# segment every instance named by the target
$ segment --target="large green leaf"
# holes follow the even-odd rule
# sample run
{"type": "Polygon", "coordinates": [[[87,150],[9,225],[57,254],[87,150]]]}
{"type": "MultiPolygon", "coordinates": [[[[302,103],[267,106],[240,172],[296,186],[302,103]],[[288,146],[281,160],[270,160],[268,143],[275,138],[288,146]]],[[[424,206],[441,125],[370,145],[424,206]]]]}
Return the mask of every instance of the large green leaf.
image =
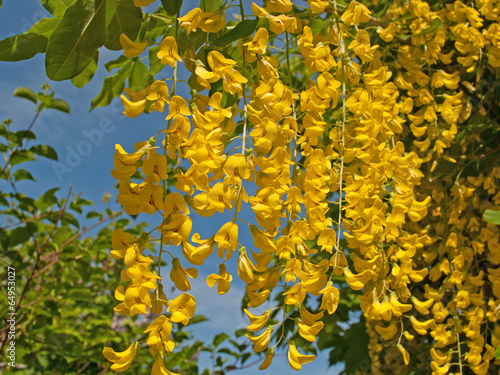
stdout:
{"type": "Polygon", "coordinates": [[[64,13],[68,6],[69,6],[76,1],[74,0],[41,0],[41,4],[48,12],[54,16],[59,17],[61,17],[64,13]]]}
{"type": "Polygon", "coordinates": [[[71,79],[72,82],[76,87],[81,88],[89,82],[93,77],[97,68],[97,66],[99,55],[99,51],[97,50],[95,54],[93,59],[92,59],[87,67],[78,75],[72,78],[71,79]]]}
{"type": "Polygon", "coordinates": [[[171,15],[175,15],[178,14],[183,2],[183,0],[161,0],[161,2],[164,8],[167,12],[167,13],[171,15]]]}
{"type": "Polygon", "coordinates": [[[91,106],[90,111],[97,107],[102,106],[106,106],[111,103],[112,99],[113,99],[122,93],[125,86],[125,81],[129,76],[133,66],[131,59],[130,61],[125,62],[115,75],[107,77],[104,80],[103,86],[98,96],[91,101],[91,106]]]}
{"type": "Polygon", "coordinates": [[[90,63],[94,56],[97,49],[103,45],[106,39],[106,0],[77,0],[74,4],[67,8],[62,19],[53,33],[47,46],[47,50],[45,62],[47,75],[50,79],[58,81],[72,78],[81,73],[90,63]]]}
{"type": "Polygon", "coordinates": [[[134,91],[139,91],[143,89],[148,85],[152,83],[153,77],[149,74],[149,70],[144,63],[139,60],[134,62],[132,71],[129,78],[129,88],[134,91]]]}
{"type": "Polygon", "coordinates": [[[207,12],[220,9],[222,6],[222,0],[201,0],[200,6],[201,4],[201,9],[203,12],[207,12]]]}
{"type": "Polygon", "coordinates": [[[253,20],[245,20],[239,23],[232,29],[228,32],[217,39],[213,40],[213,44],[220,47],[224,47],[237,40],[241,39],[250,35],[254,32],[259,22],[259,18],[258,17],[253,20]]]}
{"type": "Polygon", "coordinates": [[[6,38],[0,42],[0,61],[17,61],[29,59],[39,53],[44,53],[46,50],[49,38],[52,33],[60,21],[60,18],[53,17],[55,18],[43,18],[36,23],[30,30],[22,34],[6,38]]]}
{"type": "Polygon", "coordinates": [[[143,16],[141,8],[135,6],[133,0],[107,0],[106,21],[107,26],[105,47],[111,50],[121,50],[122,47],[119,41],[120,34],[123,33],[127,35],[131,40],[135,40],[141,27],[143,16]]]}
{"type": "Polygon", "coordinates": [[[500,225],[500,211],[490,210],[492,209],[486,209],[484,213],[484,219],[489,223],[500,225]]]}

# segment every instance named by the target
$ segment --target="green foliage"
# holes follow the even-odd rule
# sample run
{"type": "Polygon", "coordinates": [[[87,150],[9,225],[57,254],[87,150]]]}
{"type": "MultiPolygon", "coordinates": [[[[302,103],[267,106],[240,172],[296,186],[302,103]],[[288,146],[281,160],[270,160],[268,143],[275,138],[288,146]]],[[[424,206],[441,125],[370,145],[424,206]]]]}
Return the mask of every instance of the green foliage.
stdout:
{"type": "Polygon", "coordinates": [[[87,0],[77,0],[75,3],[68,7],[59,23],[53,33],[47,46],[46,61],[45,60],[47,74],[50,79],[58,81],[72,78],[79,74],[91,63],[98,48],[102,46],[106,40],[106,0],[87,0]]]}

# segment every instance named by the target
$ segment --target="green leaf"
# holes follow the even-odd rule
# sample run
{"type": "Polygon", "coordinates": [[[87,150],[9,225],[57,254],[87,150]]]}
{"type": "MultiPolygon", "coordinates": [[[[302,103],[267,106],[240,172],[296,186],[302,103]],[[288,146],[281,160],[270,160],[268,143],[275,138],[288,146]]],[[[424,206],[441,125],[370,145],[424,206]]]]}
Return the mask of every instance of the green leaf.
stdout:
{"type": "Polygon", "coordinates": [[[107,26],[105,47],[111,50],[122,50],[122,47],[119,41],[119,37],[123,33],[132,40],[135,40],[141,27],[143,16],[141,8],[135,6],[133,0],[107,0],[106,21],[107,26]]]}
{"type": "Polygon", "coordinates": [[[22,163],[34,160],[36,160],[36,158],[32,151],[21,149],[12,154],[11,161],[11,166],[13,166],[22,163]]]}
{"type": "Polygon", "coordinates": [[[233,42],[248,36],[252,34],[257,26],[259,22],[259,18],[258,17],[253,20],[245,20],[239,23],[232,29],[228,32],[220,37],[212,41],[212,43],[219,47],[225,47],[233,42]]]}
{"type": "Polygon", "coordinates": [[[58,81],[72,78],[81,73],[90,63],[94,56],[97,49],[103,45],[106,40],[106,0],[77,0],[74,4],[67,8],[61,21],[57,26],[53,33],[47,46],[45,62],[47,76],[51,79],[58,81]]]}
{"type": "Polygon", "coordinates": [[[25,242],[30,238],[30,233],[27,227],[26,226],[22,226],[16,228],[10,232],[9,239],[9,246],[12,247],[25,242]]]}
{"type": "Polygon", "coordinates": [[[496,360],[500,359],[500,344],[496,349],[495,354],[495,358],[496,360]]]}
{"type": "Polygon", "coordinates": [[[97,107],[103,106],[107,106],[116,97],[122,93],[125,86],[125,81],[128,77],[133,65],[131,60],[127,60],[115,75],[107,77],[104,80],[103,86],[100,93],[91,101],[91,106],[90,111],[97,107]]]}
{"type": "Polygon", "coordinates": [[[134,62],[132,70],[130,74],[128,87],[134,91],[139,91],[143,89],[148,85],[152,83],[152,77],[149,73],[149,69],[146,66],[142,61],[138,60],[134,62]]]}
{"type": "Polygon", "coordinates": [[[498,211],[487,209],[484,213],[484,219],[489,223],[500,225],[500,211],[498,211]]]}
{"type": "Polygon", "coordinates": [[[210,320],[209,319],[202,315],[197,315],[195,316],[189,320],[189,323],[190,325],[203,322],[206,321],[210,320]]]}
{"type": "Polygon", "coordinates": [[[209,12],[211,11],[220,9],[222,6],[222,0],[201,0],[201,10],[204,12],[209,12]]]}
{"type": "Polygon", "coordinates": [[[89,82],[90,82],[94,75],[97,68],[97,66],[99,55],[99,51],[97,50],[94,56],[94,57],[86,68],[78,75],[72,78],[71,79],[73,85],[79,88],[81,88],[87,84],[89,82]]]}
{"type": "Polygon", "coordinates": [[[164,8],[167,12],[168,14],[173,15],[177,15],[180,10],[181,6],[182,6],[183,0],[161,0],[161,2],[164,8]]]}
{"type": "Polygon", "coordinates": [[[110,61],[105,64],[105,67],[110,73],[113,68],[118,68],[124,65],[125,62],[129,61],[129,58],[123,55],[120,56],[120,57],[114,60],[110,61]]]}
{"type": "Polygon", "coordinates": [[[160,48],[160,46],[154,46],[149,49],[149,59],[150,71],[149,69],[150,74],[154,76],[162,70],[165,64],[161,64],[161,59],[157,58],[157,54],[160,48]]]}
{"type": "Polygon", "coordinates": [[[35,93],[29,88],[23,87],[18,87],[20,88],[16,88],[12,96],[24,98],[33,102],[36,104],[37,102],[37,98],[35,93]]]}
{"type": "Polygon", "coordinates": [[[43,212],[47,210],[47,208],[51,205],[57,204],[58,200],[55,194],[59,189],[60,188],[53,188],[48,190],[42,195],[34,202],[35,206],[41,211],[43,212]]]}
{"type": "Polygon", "coordinates": [[[220,333],[216,335],[213,340],[213,343],[212,343],[214,347],[217,347],[223,342],[229,338],[229,335],[228,335],[224,333],[220,333]]]}
{"type": "Polygon", "coordinates": [[[68,103],[62,99],[54,99],[49,103],[48,108],[50,108],[55,109],[65,113],[71,114],[70,108],[68,103]]]}
{"type": "Polygon", "coordinates": [[[6,38],[0,42],[0,61],[17,61],[29,59],[39,53],[43,53],[46,51],[49,38],[52,33],[56,28],[60,21],[60,18],[56,17],[52,18],[43,18],[39,21],[28,31],[22,34],[6,38]]]}
{"type": "Polygon", "coordinates": [[[23,169],[19,169],[13,173],[13,178],[14,176],[15,181],[26,180],[30,180],[35,181],[34,177],[27,171],[23,169]]]}
{"type": "Polygon", "coordinates": [[[36,154],[50,159],[58,161],[58,158],[57,153],[51,146],[45,145],[38,145],[31,147],[29,150],[36,154]]]}
{"type": "Polygon", "coordinates": [[[57,17],[61,17],[64,13],[68,6],[70,6],[76,0],[41,0],[41,5],[52,15],[57,17]]]}

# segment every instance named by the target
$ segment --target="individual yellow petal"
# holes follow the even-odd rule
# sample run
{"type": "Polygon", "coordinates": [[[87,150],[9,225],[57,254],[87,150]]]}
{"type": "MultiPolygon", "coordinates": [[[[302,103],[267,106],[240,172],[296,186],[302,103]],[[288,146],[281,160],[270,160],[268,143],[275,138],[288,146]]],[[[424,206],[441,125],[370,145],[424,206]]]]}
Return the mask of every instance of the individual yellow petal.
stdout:
{"type": "Polygon", "coordinates": [[[141,42],[135,42],[128,38],[127,34],[122,33],[119,38],[120,43],[122,47],[124,50],[124,55],[127,57],[131,58],[139,56],[145,49],[146,48],[148,43],[147,41],[141,42]]]}

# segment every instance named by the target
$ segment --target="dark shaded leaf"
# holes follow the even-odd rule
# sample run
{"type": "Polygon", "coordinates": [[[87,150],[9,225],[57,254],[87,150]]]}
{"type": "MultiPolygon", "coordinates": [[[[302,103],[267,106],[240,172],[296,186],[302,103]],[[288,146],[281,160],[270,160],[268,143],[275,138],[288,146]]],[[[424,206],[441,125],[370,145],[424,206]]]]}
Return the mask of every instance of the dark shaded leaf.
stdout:
{"type": "Polygon", "coordinates": [[[87,67],[79,74],[71,79],[71,81],[73,85],[79,88],[81,88],[87,84],[89,82],[90,82],[94,75],[97,68],[97,66],[99,55],[99,51],[97,50],[95,54],[93,59],[92,59],[87,67]]]}
{"type": "Polygon", "coordinates": [[[64,13],[68,6],[69,6],[75,2],[75,0],[41,0],[41,5],[52,15],[57,17],[61,17],[64,13]]]}
{"type": "Polygon", "coordinates": [[[45,62],[47,76],[51,79],[56,81],[69,79],[78,75],[86,68],[94,57],[96,50],[103,45],[106,39],[106,0],[78,0],[73,4],[67,8],[61,21],[57,26],[53,33],[47,46],[47,50],[45,62]]]}
{"type": "Polygon", "coordinates": [[[29,150],[36,154],[50,159],[58,161],[58,158],[57,153],[51,146],[45,145],[38,145],[31,147],[29,150]]]}
{"type": "Polygon", "coordinates": [[[133,0],[107,0],[106,21],[107,26],[106,31],[106,40],[104,46],[111,50],[121,50],[122,47],[119,41],[119,37],[123,33],[132,40],[135,40],[141,27],[143,16],[141,8],[135,6],[133,0]]]}
{"type": "Polygon", "coordinates": [[[90,111],[97,107],[109,105],[113,99],[122,93],[125,86],[125,82],[129,75],[132,69],[133,64],[131,60],[127,60],[115,75],[105,78],[101,91],[96,98],[91,101],[91,106],[90,111]]]}
{"type": "Polygon", "coordinates": [[[215,336],[212,343],[214,347],[217,347],[223,342],[229,338],[229,335],[228,335],[224,333],[220,333],[215,336]]]}
{"type": "Polygon", "coordinates": [[[139,91],[143,89],[148,85],[152,83],[153,80],[151,75],[149,75],[149,70],[146,66],[142,61],[138,60],[134,62],[132,70],[130,74],[128,87],[134,91],[139,91]]]}
{"type": "Polygon", "coordinates": [[[183,0],[161,0],[161,2],[164,8],[167,12],[167,13],[171,15],[175,15],[179,12],[183,2],[183,0]]]}
{"type": "Polygon", "coordinates": [[[30,233],[27,227],[25,226],[19,226],[10,232],[9,237],[9,246],[12,247],[25,242],[30,238],[30,233]]]}
{"type": "Polygon", "coordinates": [[[114,60],[110,61],[105,64],[105,67],[110,73],[113,68],[118,68],[124,65],[125,62],[130,61],[128,60],[130,59],[123,55],[120,56],[120,57],[114,60]]]}
{"type": "Polygon", "coordinates": [[[6,38],[0,42],[0,61],[17,61],[29,59],[39,53],[43,53],[46,51],[49,37],[59,24],[60,18],[53,17],[55,18],[43,18],[39,21],[28,31],[22,34],[6,38]]]}
{"type": "Polygon", "coordinates": [[[259,22],[259,18],[258,17],[253,20],[245,20],[239,23],[232,29],[225,34],[218,38],[212,41],[212,43],[219,47],[225,47],[233,42],[248,36],[252,34],[257,26],[259,22]]]}
{"type": "Polygon", "coordinates": [[[30,180],[35,181],[34,177],[27,171],[22,169],[19,169],[13,173],[13,176],[15,181],[26,180],[30,180]]]}
{"type": "Polygon", "coordinates": [[[200,4],[202,12],[209,12],[211,11],[220,9],[222,6],[222,0],[201,0],[201,4],[200,4]]]}

